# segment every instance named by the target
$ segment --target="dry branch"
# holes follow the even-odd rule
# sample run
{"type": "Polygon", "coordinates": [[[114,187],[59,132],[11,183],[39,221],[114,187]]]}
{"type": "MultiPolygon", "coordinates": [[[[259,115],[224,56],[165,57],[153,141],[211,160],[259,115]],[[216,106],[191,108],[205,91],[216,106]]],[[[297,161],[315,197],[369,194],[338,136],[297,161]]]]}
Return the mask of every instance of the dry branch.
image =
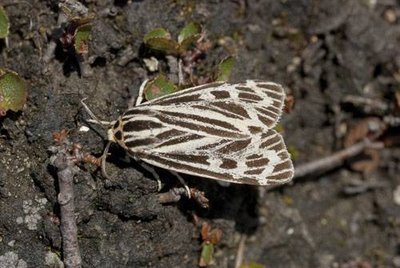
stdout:
{"type": "Polygon", "coordinates": [[[349,147],[339,151],[327,157],[314,161],[300,165],[295,168],[295,178],[303,177],[308,175],[327,171],[337,167],[343,164],[345,160],[355,156],[359,154],[368,148],[383,148],[383,142],[373,142],[368,139],[363,140],[349,147]]]}
{"type": "MultiPolygon", "coordinates": [[[[170,203],[174,203],[178,202],[181,198],[183,196],[189,197],[187,189],[184,187],[177,187],[171,189],[167,192],[158,194],[159,202],[163,204],[170,203]]],[[[194,188],[190,188],[190,197],[203,208],[208,208],[209,206],[209,200],[205,197],[204,192],[198,190],[194,188]]]]}
{"type": "Polygon", "coordinates": [[[60,214],[61,222],[60,226],[63,244],[63,255],[64,263],[66,268],[76,268],[81,267],[81,259],[77,235],[77,227],[75,217],[74,192],[73,187],[73,179],[79,170],[76,164],[77,158],[71,154],[70,145],[65,139],[59,146],[53,146],[50,150],[53,154],[50,159],[50,164],[56,168],[59,187],[58,202],[60,206],[60,214]]]}

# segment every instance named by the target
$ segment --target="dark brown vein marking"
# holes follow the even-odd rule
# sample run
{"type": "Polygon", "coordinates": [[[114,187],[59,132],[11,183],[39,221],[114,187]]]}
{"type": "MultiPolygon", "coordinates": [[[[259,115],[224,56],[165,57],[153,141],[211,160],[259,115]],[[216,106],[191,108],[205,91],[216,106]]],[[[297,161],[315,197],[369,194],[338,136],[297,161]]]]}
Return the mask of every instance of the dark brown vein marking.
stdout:
{"type": "Polygon", "coordinates": [[[214,95],[216,99],[225,99],[230,98],[230,93],[227,91],[219,90],[221,91],[215,91],[209,92],[213,95],[214,95]]]}
{"type": "Polygon", "coordinates": [[[292,164],[290,159],[286,159],[285,161],[280,163],[275,166],[273,172],[272,171],[273,175],[275,173],[279,173],[281,171],[285,170],[292,169],[292,164]]]}
{"type": "Polygon", "coordinates": [[[244,91],[250,93],[255,93],[255,92],[252,88],[243,86],[236,86],[235,88],[240,91],[244,91]]]}
{"type": "Polygon", "coordinates": [[[149,105],[155,104],[153,105],[156,105],[167,106],[173,104],[178,104],[194,102],[198,102],[201,95],[199,92],[198,94],[186,95],[180,95],[174,96],[170,98],[166,98],[165,100],[161,100],[153,103],[149,105]]]}
{"type": "Polygon", "coordinates": [[[253,154],[251,155],[246,157],[246,160],[251,160],[260,158],[264,155],[260,154],[253,154]]]}
{"type": "Polygon", "coordinates": [[[156,138],[161,140],[168,139],[180,136],[184,134],[185,134],[185,132],[174,129],[170,129],[170,130],[165,131],[157,135],[156,134],[156,138]]]}
{"type": "Polygon", "coordinates": [[[127,147],[132,150],[134,150],[135,147],[144,146],[152,144],[155,142],[155,139],[151,138],[146,138],[144,139],[139,139],[125,142],[126,147],[127,147]]]}
{"type": "Polygon", "coordinates": [[[260,133],[263,131],[263,128],[256,126],[249,126],[248,128],[249,132],[253,134],[260,133]]]}
{"type": "Polygon", "coordinates": [[[199,176],[203,176],[215,179],[228,180],[234,180],[233,174],[225,173],[214,172],[211,170],[202,168],[186,164],[168,159],[166,159],[161,156],[150,154],[140,153],[135,154],[141,159],[146,161],[152,161],[156,162],[158,166],[164,167],[168,169],[181,171],[185,173],[193,173],[199,176]]]}
{"type": "Polygon", "coordinates": [[[240,116],[250,118],[245,108],[244,108],[240,105],[237,104],[233,102],[212,102],[211,105],[218,108],[222,109],[231,113],[236,114],[240,116]]]}
{"type": "Polygon", "coordinates": [[[199,155],[185,154],[181,154],[165,153],[167,154],[162,154],[164,158],[172,159],[180,161],[192,163],[205,165],[209,165],[208,161],[209,157],[205,155],[199,155]]]}
{"type": "Polygon", "coordinates": [[[240,92],[238,95],[239,98],[242,99],[246,100],[259,101],[263,100],[264,99],[259,96],[255,94],[246,93],[244,92],[240,92]]]}
{"type": "Polygon", "coordinates": [[[270,146],[276,143],[281,143],[283,142],[281,136],[276,133],[274,133],[275,135],[272,134],[266,137],[269,139],[263,141],[261,145],[260,144],[260,148],[265,148],[269,149],[269,145],[270,146]]]}
{"type": "Polygon", "coordinates": [[[248,175],[258,175],[262,173],[264,169],[265,168],[261,168],[259,169],[248,170],[243,173],[245,174],[248,175]]]}
{"type": "Polygon", "coordinates": [[[176,137],[169,140],[163,141],[165,142],[160,141],[158,142],[162,142],[155,147],[156,148],[162,148],[162,147],[174,145],[186,142],[203,138],[204,137],[196,134],[186,134],[188,135],[180,136],[176,137]]]}
{"type": "Polygon", "coordinates": [[[195,124],[182,121],[177,118],[171,118],[167,116],[160,114],[158,117],[160,121],[171,125],[175,127],[180,127],[195,131],[201,133],[206,133],[214,136],[225,137],[235,138],[239,138],[243,137],[243,135],[237,132],[218,129],[217,129],[200,124],[195,124]]]}
{"type": "MultiPolygon", "coordinates": [[[[277,94],[279,94],[282,98],[283,94],[283,89],[282,87],[278,85],[268,84],[260,84],[262,83],[256,85],[258,86],[256,87],[263,88],[277,92],[277,94]]],[[[268,93],[269,95],[269,92],[268,93]]]]}
{"type": "MultiPolygon", "coordinates": [[[[292,177],[293,177],[293,171],[291,170],[289,170],[286,172],[275,175],[269,176],[266,178],[269,180],[277,180],[275,181],[283,180],[287,180],[292,177]]],[[[272,185],[272,182],[271,183],[272,185]]]]}
{"type": "Polygon", "coordinates": [[[279,113],[277,114],[273,112],[272,112],[268,109],[264,108],[256,107],[256,110],[260,113],[276,120],[278,119],[279,115],[279,113]]]}
{"type": "Polygon", "coordinates": [[[132,120],[128,121],[125,121],[123,125],[123,131],[126,132],[131,132],[147,130],[152,129],[161,128],[164,126],[160,123],[154,122],[153,121],[137,120],[132,120]]]}
{"type": "Polygon", "coordinates": [[[135,108],[135,107],[126,111],[122,116],[123,119],[132,118],[130,117],[141,115],[151,115],[155,113],[148,108],[147,107],[144,109],[141,107],[135,108]]]}
{"type": "Polygon", "coordinates": [[[209,89],[214,89],[218,90],[218,87],[224,84],[224,82],[215,82],[213,83],[207,84],[190,88],[188,88],[179,92],[169,95],[164,96],[149,102],[150,105],[154,104],[158,104],[162,105],[169,104],[178,103],[180,102],[179,98],[182,96],[187,95],[192,96],[196,96],[195,99],[198,100],[199,94],[202,94],[201,90],[202,91],[209,89]],[[192,94],[195,93],[197,94],[192,94]]]}
{"type": "Polygon", "coordinates": [[[264,116],[263,116],[259,114],[257,114],[258,119],[265,125],[268,127],[272,126],[273,124],[274,126],[275,120],[273,120],[264,116]]]}
{"type": "Polygon", "coordinates": [[[214,126],[216,126],[230,130],[239,131],[236,127],[229,123],[223,121],[197,115],[174,112],[163,111],[163,115],[168,115],[172,117],[172,118],[185,119],[189,119],[200,122],[208,124],[214,126]]]}
{"type": "Polygon", "coordinates": [[[220,166],[220,168],[229,169],[233,169],[237,168],[237,162],[235,160],[229,159],[222,159],[223,163],[220,166]]]}
{"type": "Polygon", "coordinates": [[[228,144],[216,152],[227,155],[235,153],[240,151],[247,147],[251,143],[251,139],[245,139],[247,140],[243,140],[233,141],[228,144]]]}
{"type": "Polygon", "coordinates": [[[285,149],[285,146],[283,142],[281,142],[275,145],[270,148],[267,149],[269,150],[273,150],[277,152],[283,150],[281,149],[285,149]]]}
{"type": "MultiPolygon", "coordinates": [[[[220,110],[215,108],[208,105],[194,105],[191,107],[198,109],[210,111],[216,112],[229,118],[240,119],[242,119],[247,116],[243,115],[239,115],[226,112],[220,110]]],[[[249,118],[248,116],[247,118],[249,118]]]]}
{"type": "Polygon", "coordinates": [[[250,168],[257,167],[262,167],[268,165],[269,161],[270,162],[268,158],[263,158],[261,159],[249,161],[246,161],[246,165],[250,168]]]}
{"type": "Polygon", "coordinates": [[[214,143],[208,144],[197,148],[197,150],[205,150],[203,151],[213,149],[216,147],[221,145],[222,144],[227,142],[229,140],[220,140],[214,143]]]}

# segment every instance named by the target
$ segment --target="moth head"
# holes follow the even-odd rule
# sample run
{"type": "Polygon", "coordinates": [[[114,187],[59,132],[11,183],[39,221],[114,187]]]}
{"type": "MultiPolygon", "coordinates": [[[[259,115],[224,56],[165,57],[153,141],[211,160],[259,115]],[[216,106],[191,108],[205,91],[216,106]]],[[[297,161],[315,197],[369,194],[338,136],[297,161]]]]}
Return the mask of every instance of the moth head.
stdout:
{"type": "Polygon", "coordinates": [[[121,143],[123,142],[123,135],[121,118],[119,118],[114,124],[111,128],[109,128],[107,133],[108,137],[108,140],[112,142],[121,143]]]}

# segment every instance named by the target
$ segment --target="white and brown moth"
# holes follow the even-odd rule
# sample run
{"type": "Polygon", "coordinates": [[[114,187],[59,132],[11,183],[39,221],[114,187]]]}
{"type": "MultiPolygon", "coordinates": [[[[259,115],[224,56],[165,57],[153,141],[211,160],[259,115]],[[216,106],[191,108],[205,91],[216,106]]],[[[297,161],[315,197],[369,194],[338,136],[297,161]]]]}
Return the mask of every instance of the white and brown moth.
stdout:
{"type": "Polygon", "coordinates": [[[249,80],[243,83],[233,84],[222,82],[217,82],[194,87],[183,90],[142,103],[128,110],[116,120],[108,132],[109,140],[117,143],[125,149],[132,156],[152,165],[173,171],[227,182],[258,185],[265,185],[282,184],[290,181],[294,173],[292,162],[281,135],[273,129],[281,115],[284,103],[285,93],[282,87],[277,83],[249,80]]]}

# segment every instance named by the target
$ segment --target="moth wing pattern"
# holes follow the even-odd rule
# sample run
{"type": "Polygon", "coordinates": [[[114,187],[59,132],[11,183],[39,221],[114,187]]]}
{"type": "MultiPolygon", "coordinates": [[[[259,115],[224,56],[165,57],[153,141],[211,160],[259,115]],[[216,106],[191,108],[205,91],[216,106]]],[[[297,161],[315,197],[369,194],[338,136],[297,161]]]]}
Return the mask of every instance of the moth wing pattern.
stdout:
{"type": "Polygon", "coordinates": [[[147,107],[151,106],[151,110],[168,111],[177,111],[178,116],[182,116],[183,109],[185,109],[185,113],[201,114],[207,112],[210,116],[212,115],[222,119],[227,122],[240,123],[240,121],[246,123],[252,121],[253,125],[257,120],[265,124],[263,127],[271,128],[275,126],[281,115],[284,104],[285,92],[281,85],[271,82],[265,82],[254,80],[248,80],[244,83],[233,84],[222,82],[215,82],[190,88],[180,91],[143,103],[138,107],[147,107]]]}
{"type": "Polygon", "coordinates": [[[143,103],[126,111],[113,129],[115,140],[132,155],[146,162],[159,167],[183,173],[224,181],[259,185],[278,184],[290,181],[293,176],[293,166],[281,135],[272,129],[280,118],[284,104],[285,92],[278,83],[249,80],[244,83],[234,84],[219,82],[203,85],[187,89],[143,103]]]}
{"type": "Polygon", "coordinates": [[[140,159],[150,164],[166,169],[197,176],[235,183],[259,185],[265,185],[282,184],[291,180],[293,176],[293,166],[289,155],[287,151],[281,135],[271,128],[265,133],[251,137],[236,140],[203,136],[195,136],[188,134],[180,136],[181,143],[169,146],[160,144],[150,149],[140,151],[135,153],[140,159]]]}

